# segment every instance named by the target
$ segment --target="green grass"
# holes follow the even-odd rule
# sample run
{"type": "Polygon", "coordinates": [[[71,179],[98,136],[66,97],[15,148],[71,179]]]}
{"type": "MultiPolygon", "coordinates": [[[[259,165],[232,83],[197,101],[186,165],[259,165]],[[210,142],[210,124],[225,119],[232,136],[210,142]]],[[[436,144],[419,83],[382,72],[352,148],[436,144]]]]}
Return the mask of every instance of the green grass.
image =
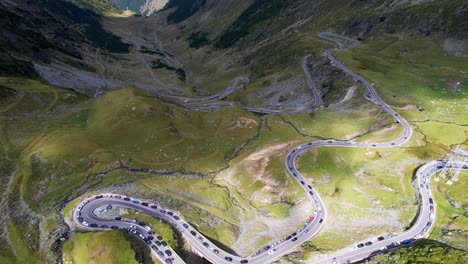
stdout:
{"type": "Polygon", "coordinates": [[[122,264],[139,263],[135,258],[135,253],[132,249],[129,242],[126,239],[122,231],[113,231],[81,233],[75,234],[65,243],[63,250],[64,250],[64,262],[76,264],[95,263],[109,264],[122,263],[122,264]]]}
{"type": "Polygon", "coordinates": [[[468,123],[468,116],[463,114],[467,103],[468,83],[467,74],[468,62],[464,58],[447,55],[442,49],[442,39],[433,40],[403,37],[403,40],[397,40],[398,35],[389,35],[376,39],[371,39],[368,44],[364,44],[349,51],[342,51],[336,52],[339,58],[343,60],[350,68],[355,70],[375,84],[377,91],[388,104],[399,107],[411,105],[424,109],[421,113],[418,109],[407,110],[405,114],[412,119],[424,120],[429,119],[442,120],[464,124],[468,123]],[[456,82],[462,83],[457,87],[456,82]]]}
{"type": "Polygon", "coordinates": [[[423,240],[416,243],[410,247],[406,247],[393,251],[382,256],[374,257],[376,258],[366,263],[374,264],[375,263],[396,263],[400,264],[413,263],[445,263],[449,264],[464,263],[466,260],[466,251],[448,247],[445,245],[431,241],[423,240]]]}

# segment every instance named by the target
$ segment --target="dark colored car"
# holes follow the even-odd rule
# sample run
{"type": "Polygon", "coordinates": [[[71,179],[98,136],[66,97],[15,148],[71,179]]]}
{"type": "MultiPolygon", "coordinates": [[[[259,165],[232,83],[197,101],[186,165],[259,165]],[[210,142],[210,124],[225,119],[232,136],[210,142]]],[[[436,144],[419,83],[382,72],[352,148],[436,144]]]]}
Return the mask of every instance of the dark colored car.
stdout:
{"type": "Polygon", "coordinates": [[[154,242],[157,246],[161,246],[163,244],[159,241],[154,241],[154,242]]]}
{"type": "Polygon", "coordinates": [[[196,236],[196,233],[194,231],[190,231],[190,233],[194,236],[196,236]]]}
{"type": "Polygon", "coordinates": [[[103,195],[99,195],[94,197],[96,198],[94,199],[98,199],[103,198],[103,195]]]}
{"type": "Polygon", "coordinates": [[[155,232],[153,231],[149,231],[148,234],[153,235],[155,235],[155,232]]]}
{"type": "Polygon", "coordinates": [[[319,223],[322,223],[323,221],[323,219],[321,219],[320,218],[319,223]]]}
{"type": "Polygon", "coordinates": [[[143,227],[146,226],[146,223],[142,221],[139,221],[138,224],[139,225],[143,227]]]}
{"type": "Polygon", "coordinates": [[[137,204],[139,204],[139,201],[138,200],[134,200],[133,202],[132,200],[132,203],[137,204]]]}
{"type": "Polygon", "coordinates": [[[169,256],[173,255],[171,254],[173,253],[169,250],[165,250],[165,253],[169,256]]]}
{"type": "Polygon", "coordinates": [[[155,205],[151,205],[152,210],[153,209],[157,209],[157,206],[155,205]]]}
{"type": "Polygon", "coordinates": [[[111,229],[118,229],[118,227],[116,226],[111,226],[111,229]]]}
{"type": "Polygon", "coordinates": [[[165,213],[167,211],[163,210],[160,210],[161,213],[165,213]]]}
{"type": "Polygon", "coordinates": [[[126,197],[123,199],[126,201],[130,201],[130,198],[126,197]]]}
{"type": "Polygon", "coordinates": [[[297,235],[297,233],[295,232],[290,235],[293,236],[293,237],[297,235]]]}
{"type": "Polygon", "coordinates": [[[311,191],[308,193],[311,195],[313,195],[313,192],[311,191]]]}
{"type": "Polygon", "coordinates": [[[377,238],[379,242],[380,241],[385,240],[383,239],[385,238],[381,236],[377,238]]]}
{"type": "Polygon", "coordinates": [[[286,240],[288,240],[292,238],[293,237],[290,236],[286,237],[286,240]]]}
{"type": "Polygon", "coordinates": [[[359,248],[361,248],[365,246],[363,245],[365,244],[361,243],[356,246],[359,248]]]}
{"type": "Polygon", "coordinates": [[[264,250],[266,250],[270,249],[270,246],[268,245],[264,247],[264,250]]]}
{"type": "Polygon", "coordinates": [[[308,188],[311,189],[312,189],[311,185],[307,185],[308,188]]]}
{"type": "Polygon", "coordinates": [[[290,241],[294,242],[299,238],[295,237],[290,241]]]}
{"type": "Polygon", "coordinates": [[[403,243],[404,244],[408,244],[414,241],[412,240],[414,239],[406,239],[408,240],[404,240],[403,243]]]}
{"type": "Polygon", "coordinates": [[[205,242],[202,244],[206,247],[209,247],[209,244],[206,242],[205,242]]]}
{"type": "Polygon", "coordinates": [[[173,218],[177,220],[181,220],[180,219],[177,215],[174,215],[173,218]]]}
{"type": "Polygon", "coordinates": [[[173,260],[168,258],[165,260],[166,264],[172,264],[173,262],[173,260]]]}
{"type": "Polygon", "coordinates": [[[167,246],[167,243],[165,241],[161,241],[161,245],[165,247],[167,246]]]}
{"type": "Polygon", "coordinates": [[[142,202],[141,205],[146,206],[150,205],[146,202],[142,202]]]}
{"type": "Polygon", "coordinates": [[[214,249],[213,251],[215,254],[219,254],[219,250],[218,249],[214,249]]]}
{"type": "Polygon", "coordinates": [[[430,198],[429,199],[430,204],[433,204],[433,200],[434,199],[430,198]]]}
{"type": "Polygon", "coordinates": [[[94,223],[90,224],[90,226],[94,228],[98,227],[98,225],[94,223]]]}
{"type": "Polygon", "coordinates": [[[150,235],[146,238],[149,240],[153,240],[154,238],[154,237],[150,235]]]}
{"type": "Polygon", "coordinates": [[[118,216],[119,217],[115,217],[115,221],[116,220],[120,221],[122,218],[118,216]]]}
{"type": "Polygon", "coordinates": [[[300,181],[300,182],[303,186],[305,183],[304,181],[300,181]]]}
{"type": "Polygon", "coordinates": [[[158,247],[156,245],[152,245],[151,247],[154,251],[158,251],[158,247]]]}
{"type": "Polygon", "coordinates": [[[167,211],[167,214],[172,216],[173,214],[173,212],[167,211]]]}
{"type": "Polygon", "coordinates": [[[106,225],[101,225],[101,228],[106,229],[110,228],[106,225]]]}
{"type": "Polygon", "coordinates": [[[248,263],[248,260],[241,260],[240,263],[248,263]]]}
{"type": "Polygon", "coordinates": [[[150,240],[145,240],[145,243],[149,245],[152,244],[150,240]]]}
{"type": "Polygon", "coordinates": [[[189,227],[188,224],[184,223],[183,226],[184,228],[188,228],[189,227]]]}
{"type": "Polygon", "coordinates": [[[231,257],[227,257],[226,255],[225,260],[231,262],[232,262],[233,259],[231,257]]]}
{"type": "Polygon", "coordinates": [[[373,242],[369,241],[365,243],[365,246],[369,246],[373,244],[371,243],[373,242]]]}
{"type": "Polygon", "coordinates": [[[158,251],[157,253],[160,257],[164,257],[164,253],[162,251],[158,251]]]}
{"type": "Polygon", "coordinates": [[[159,240],[160,240],[164,239],[160,236],[155,237],[159,240]]]}

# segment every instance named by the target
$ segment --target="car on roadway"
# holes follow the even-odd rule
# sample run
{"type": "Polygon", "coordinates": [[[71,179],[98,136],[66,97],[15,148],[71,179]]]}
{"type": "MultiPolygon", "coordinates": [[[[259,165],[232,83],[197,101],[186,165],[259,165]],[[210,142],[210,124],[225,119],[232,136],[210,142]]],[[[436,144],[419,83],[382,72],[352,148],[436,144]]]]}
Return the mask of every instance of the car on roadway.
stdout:
{"type": "Polygon", "coordinates": [[[274,254],[276,251],[276,249],[271,249],[273,250],[269,250],[268,253],[270,255],[274,254]]]}
{"type": "Polygon", "coordinates": [[[167,243],[163,240],[162,242],[161,240],[161,245],[165,247],[167,246],[167,243]]]}
{"type": "Polygon", "coordinates": [[[133,200],[132,203],[137,204],[141,203],[137,200],[133,200]]]}
{"type": "Polygon", "coordinates": [[[118,227],[116,226],[112,226],[109,228],[114,229],[118,229],[118,227]]]}
{"type": "Polygon", "coordinates": [[[165,254],[166,252],[167,256],[171,256],[172,254],[173,253],[169,250],[165,250],[165,254]]]}
{"type": "Polygon", "coordinates": [[[168,257],[165,261],[166,264],[172,264],[173,262],[173,260],[169,258],[168,257]]]}
{"type": "Polygon", "coordinates": [[[164,257],[164,253],[162,251],[158,251],[157,253],[159,257],[163,258],[164,257]]]}
{"type": "Polygon", "coordinates": [[[311,185],[307,185],[308,188],[311,189],[312,189],[311,185]]]}
{"type": "Polygon", "coordinates": [[[180,219],[177,215],[173,215],[173,218],[176,220],[180,220],[180,219]]]}
{"type": "Polygon", "coordinates": [[[124,200],[126,201],[130,201],[131,199],[127,197],[125,197],[124,200]]]}
{"type": "Polygon", "coordinates": [[[113,219],[120,221],[122,218],[119,216],[118,216],[113,219]]]}
{"type": "Polygon", "coordinates": [[[89,225],[92,226],[90,227],[96,228],[99,226],[95,223],[93,223],[89,225]]]}
{"type": "Polygon", "coordinates": [[[323,221],[323,219],[320,219],[319,221],[320,225],[323,221]]]}
{"type": "Polygon", "coordinates": [[[194,236],[196,236],[196,232],[192,231],[189,232],[194,236]]]}
{"type": "Polygon", "coordinates": [[[161,236],[157,236],[156,238],[161,241],[163,238],[161,236]]]}
{"type": "Polygon", "coordinates": [[[361,248],[365,246],[363,245],[365,244],[361,243],[356,246],[359,248],[361,248]]]}
{"type": "Polygon", "coordinates": [[[154,251],[158,251],[158,247],[156,245],[152,245],[151,247],[154,251]]]}
{"type": "Polygon", "coordinates": [[[404,244],[408,244],[414,241],[414,239],[407,239],[401,242],[404,244]]]}
{"type": "Polygon", "coordinates": [[[155,232],[153,231],[149,231],[148,234],[151,235],[155,235],[155,232]]]}
{"type": "Polygon", "coordinates": [[[146,202],[142,202],[141,205],[146,206],[150,205],[146,202]]]}
{"type": "Polygon", "coordinates": [[[166,213],[166,211],[161,209],[160,212],[161,213],[166,213]]]}
{"type": "Polygon", "coordinates": [[[256,250],[254,253],[254,255],[258,255],[260,252],[260,250],[256,250]]]}
{"type": "Polygon", "coordinates": [[[233,259],[230,257],[226,256],[225,259],[227,261],[232,262],[233,259]]]}
{"type": "Polygon", "coordinates": [[[381,236],[376,239],[379,241],[381,241],[385,239],[383,236],[381,236]]]}
{"type": "Polygon", "coordinates": [[[365,243],[365,246],[369,246],[373,244],[371,243],[373,242],[369,241],[365,243]]]}
{"type": "Polygon", "coordinates": [[[300,182],[303,186],[305,183],[304,181],[300,181],[300,182]]]}
{"type": "Polygon", "coordinates": [[[202,244],[206,247],[209,247],[209,244],[206,242],[205,242],[202,244]]]}
{"type": "Polygon", "coordinates": [[[173,215],[173,212],[167,211],[167,214],[171,216],[173,215]]]}
{"type": "Polygon", "coordinates": [[[244,263],[242,264],[247,263],[248,263],[248,260],[244,259],[245,260],[241,260],[240,263],[244,263]]]}
{"type": "Polygon", "coordinates": [[[149,206],[153,209],[157,209],[157,207],[158,206],[154,205],[149,206]]]}
{"type": "Polygon", "coordinates": [[[217,249],[213,249],[213,251],[215,254],[219,254],[219,250],[217,249]]]}

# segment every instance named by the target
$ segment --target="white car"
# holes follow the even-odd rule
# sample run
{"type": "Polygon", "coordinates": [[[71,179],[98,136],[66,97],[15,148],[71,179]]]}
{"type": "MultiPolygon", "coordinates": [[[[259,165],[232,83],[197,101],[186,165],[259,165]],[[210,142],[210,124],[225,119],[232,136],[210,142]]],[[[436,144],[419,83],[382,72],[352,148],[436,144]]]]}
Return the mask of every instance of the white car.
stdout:
{"type": "Polygon", "coordinates": [[[273,249],[269,251],[268,252],[269,255],[275,254],[273,253],[276,252],[276,249],[273,249]]]}

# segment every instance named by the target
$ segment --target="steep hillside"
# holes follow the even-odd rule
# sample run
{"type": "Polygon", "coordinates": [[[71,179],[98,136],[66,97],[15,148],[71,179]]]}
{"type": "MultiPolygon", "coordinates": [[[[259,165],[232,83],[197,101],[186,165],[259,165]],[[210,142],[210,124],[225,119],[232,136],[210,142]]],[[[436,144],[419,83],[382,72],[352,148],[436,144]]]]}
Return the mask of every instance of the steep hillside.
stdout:
{"type": "MultiPolygon", "coordinates": [[[[27,1],[15,1],[5,0],[0,3],[0,53],[3,59],[0,63],[0,76],[10,75],[23,76],[36,76],[33,62],[49,63],[55,60],[70,64],[75,60],[82,60],[85,46],[102,49],[107,52],[118,53],[129,53],[130,45],[124,43],[116,36],[102,28],[99,22],[99,17],[93,10],[84,10],[71,3],[61,0],[53,1],[39,0],[35,2],[27,1]],[[22,24],[17,25],[20,19],[22,24]]],[[[79,2],[93,8],[89,1],[79,2]]],[[[102,6],[96,10],[107,10],[102,6]]]]}

